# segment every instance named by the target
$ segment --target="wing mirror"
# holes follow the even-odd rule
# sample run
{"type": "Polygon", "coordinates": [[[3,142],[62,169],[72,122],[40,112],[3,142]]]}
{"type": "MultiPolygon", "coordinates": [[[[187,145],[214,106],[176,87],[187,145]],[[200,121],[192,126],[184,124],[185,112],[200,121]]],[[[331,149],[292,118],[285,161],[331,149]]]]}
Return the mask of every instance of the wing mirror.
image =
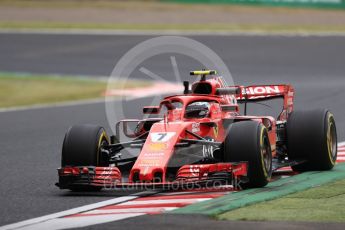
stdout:
{"type": "Polygon", "coordinates": [[[160,106],[146,106],[144,107],[143,108],[143,113],[146,114],[159,114],[160,112],[160,106]]]}

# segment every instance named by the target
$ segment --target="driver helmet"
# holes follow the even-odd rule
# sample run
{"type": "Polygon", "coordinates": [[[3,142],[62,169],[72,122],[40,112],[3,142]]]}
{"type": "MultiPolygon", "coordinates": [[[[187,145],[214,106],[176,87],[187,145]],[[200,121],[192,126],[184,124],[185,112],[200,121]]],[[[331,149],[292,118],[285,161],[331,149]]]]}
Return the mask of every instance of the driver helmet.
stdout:
{"type": "Polygon", "coordinates": [[[197,101],[199,102],[194,102],[188,105],[186,108],[185,116],[188,118],[203,118],[208,116],[210,108],[210,104],[211,103],[207,102],[197,101]]]}

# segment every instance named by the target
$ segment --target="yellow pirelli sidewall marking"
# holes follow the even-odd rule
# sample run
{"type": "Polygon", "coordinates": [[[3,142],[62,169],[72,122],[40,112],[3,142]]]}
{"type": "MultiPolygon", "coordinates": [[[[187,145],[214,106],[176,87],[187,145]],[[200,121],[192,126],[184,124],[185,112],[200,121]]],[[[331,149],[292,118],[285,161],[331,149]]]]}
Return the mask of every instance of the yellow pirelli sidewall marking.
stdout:
{"type": "Polygon", "coordinates": [[[332,124],[331,120],[333,117],[334,116],[330,113],[328,113],[328,119],[327,123],[328,121],[327,137],[327,144],[329,159],[330,159],[332,164],[334,165],[335,163],[335,158],[334,160],[332,154],[333,150],[331,145],[333,145],[333,143],[330,143],[330,138],[332,134],[331,133],[331,125],[335,125],[333,124],[332,124]]]}
{"type": "Polygon", "coordinates": [[[105,138],[109,144],[109,140],[108,137],[105,132],[106,131],[103,131],[100,137],[98,142],[97,153],[97,166],[99,163],[99,151],[103,138],[105,138]]]}
{"type": "Polygon", "coordinates": [[[262,125],[261,127],[260,136],[260,150],[261,160],[262,166],[264,170],[264,174],[266,178],[268,175],[267,169],[266,169],[263,156],[262,154],[263,138],[263,134],[265,129],[262,125]]]}

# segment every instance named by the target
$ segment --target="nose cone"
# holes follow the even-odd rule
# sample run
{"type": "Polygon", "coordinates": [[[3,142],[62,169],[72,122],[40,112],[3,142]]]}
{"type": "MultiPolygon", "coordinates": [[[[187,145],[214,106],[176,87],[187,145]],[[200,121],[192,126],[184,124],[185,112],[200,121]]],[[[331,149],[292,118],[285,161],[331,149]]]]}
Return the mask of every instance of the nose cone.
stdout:
{"type": "Polygon", "coordinates": [[[155,123],[152,127],[142,150],[136,162],[131,171],[130,178],[130,182],[165,182],[165,177],[168,163],[174,152],[174,148],[175,144],[179,141],[179,137],[184,133],[184,131],[189,124],[185,122],[169,122],[168,124],[160,123],[155,123]]]}

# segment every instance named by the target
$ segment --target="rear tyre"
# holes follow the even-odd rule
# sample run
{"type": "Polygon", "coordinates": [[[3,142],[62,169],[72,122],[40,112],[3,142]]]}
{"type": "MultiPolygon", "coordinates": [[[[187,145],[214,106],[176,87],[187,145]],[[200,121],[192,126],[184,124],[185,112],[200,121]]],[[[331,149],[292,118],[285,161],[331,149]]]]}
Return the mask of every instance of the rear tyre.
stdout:
{"type": "MultiPolygon", "coordinates": [[[[109,140],[104,128],[96,125],[91,125],[88,124],[84,125],[80,125],[72,126],[67,132],[64,139],[62,151],[61,167],[70,166],[107,166],[109,165],[106,159],[102,159],[102,156],[100,150],[101,146],[105,144],[109,144],[109,140]]],[[[75,186],[70,189],[76,191],[96,191],[102,189],[98,187],[86,186],[75,186]]]]}
{"type": "Polygon", "coordinates": [[[337,156],[337,137],[335,121],[332,113],[325,109],[318,109],[320,110],[302,111],[295,111],[290,114],[287,124],[288,154],[289,159],[294,160],[306,160],[306,162],[292,167],[293,171],[331,170],[334,167],[337,156]]]}
{"type": "Polygon", "coordinates": [[[272,173],[272,154],[267,130],[265,126],[255,121],[242,121],[230,125],[224,144],[224,158],[225,162],[233,162],[248,161],[248,177],[249,181],[242,185],[245,187],[263,187],[268,183],[272,173]]]}

